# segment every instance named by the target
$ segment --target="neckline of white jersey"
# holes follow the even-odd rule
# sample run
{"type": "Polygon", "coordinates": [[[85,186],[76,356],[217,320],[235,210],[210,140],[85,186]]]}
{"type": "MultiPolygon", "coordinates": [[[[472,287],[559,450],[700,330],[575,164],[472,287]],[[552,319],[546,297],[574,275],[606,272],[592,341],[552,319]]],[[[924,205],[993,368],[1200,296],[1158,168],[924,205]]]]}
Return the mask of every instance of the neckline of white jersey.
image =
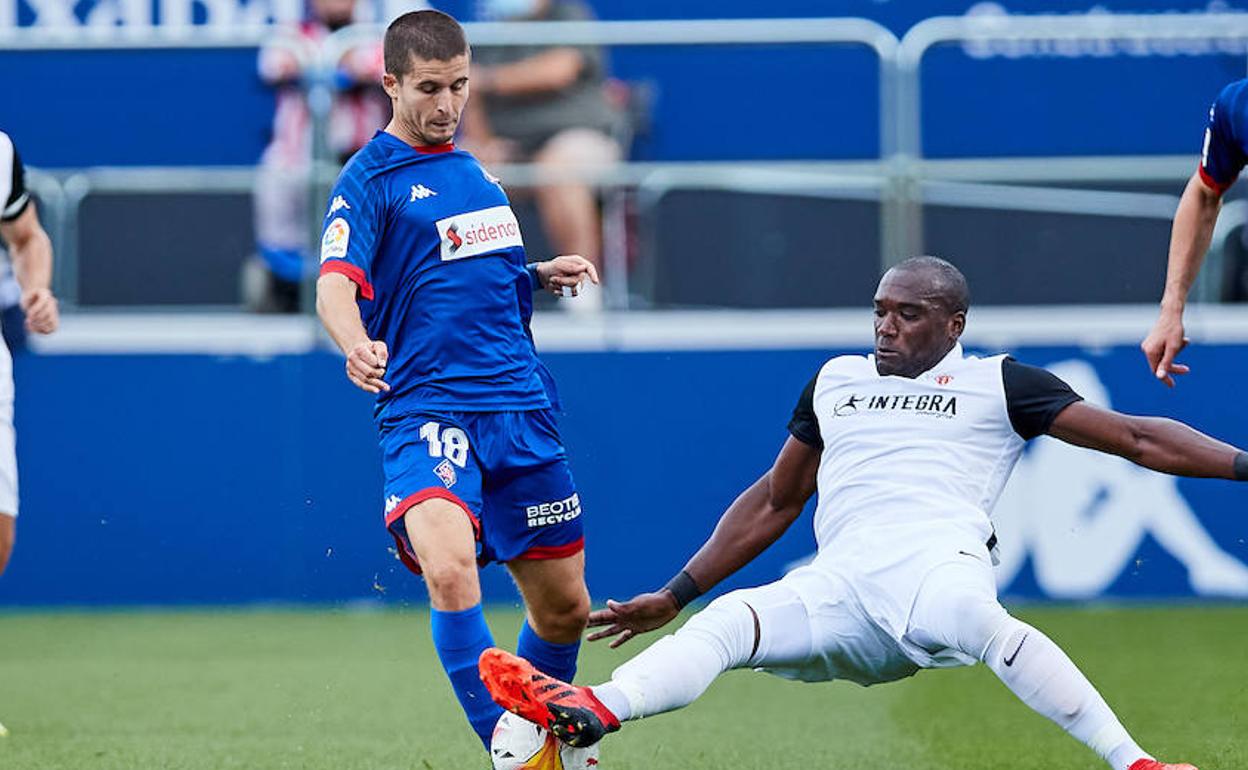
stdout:
{"type": "Polygon", "coordinates": [[[896,375],[880,375],[877,368],[874,353],[867,354],[867,358],[872,370],[876,377],[881,379],[890,378],[898,378],[913,381],[918,381],[937,372],[941,368],[956,362],[960,362],[965,358],[962,345],[959,340],[941,360],[927,370],[918,374],[912,378],[907,378],[896,375]]]}

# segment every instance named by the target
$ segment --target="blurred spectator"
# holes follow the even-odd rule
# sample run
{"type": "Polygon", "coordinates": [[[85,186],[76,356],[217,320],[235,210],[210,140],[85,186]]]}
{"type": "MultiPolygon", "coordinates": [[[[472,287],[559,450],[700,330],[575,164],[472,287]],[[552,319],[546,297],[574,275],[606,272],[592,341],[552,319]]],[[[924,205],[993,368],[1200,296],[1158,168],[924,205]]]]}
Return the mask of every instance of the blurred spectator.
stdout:
{"type": "MultiPolygon", "coordinates": [[[[461,143],[485,165],[529,161],[556,173],[566,169],[588,171],[604,169],[619,161],[623,152],[617,138],[624,125],[624,116],[606,97],[604,52],[596,47],[516,46],[474,48],[470,83],[474,99],[470,100],[461,143]]],[[[601,268],[601,220],[594,190],[586,184],[558,182],[535,188],[536,204],[547,236],[556,254],[580,254],[601,268]]],[[[579,0],[482,0],[483,17],[511,21],[563,21],[592,19],[591,9],[579,0]]],[[[591,309],[602,308],[601,293],[592,290],[579,302],[565,305],[591,309]]]]}
{"type": "MultiPolygon", "coordinates": [[[[329,34],[354,22],[357,0],[311,0],[312,18],[293,29],[286,30],[262,49],[259,58],[259,77],[277,90],[272,139],[262,157],[253,197],[258,256],[244,265],[243,294],[246,306],[259,312],[293,312],[299,309],[299,285],[309,269],[309,235],[314,229],[310,180],[313,141],[311,117],[303,84],[319,47],[329,34]]],[[[379,85],[383,68],[379,41],[350,49],[339,62],[335,94],[329,117],[329,146],[340,162],[344,162],[390,119],[390,102],[379,85]]]]}

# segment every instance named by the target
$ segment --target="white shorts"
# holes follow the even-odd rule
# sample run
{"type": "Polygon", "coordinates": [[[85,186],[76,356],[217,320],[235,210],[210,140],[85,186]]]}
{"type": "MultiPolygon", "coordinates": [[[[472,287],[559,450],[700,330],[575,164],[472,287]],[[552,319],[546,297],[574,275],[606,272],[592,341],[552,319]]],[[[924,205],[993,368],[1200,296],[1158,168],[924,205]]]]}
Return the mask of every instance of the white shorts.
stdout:
{"type": "Polygon", "coordinates": [[[886,607],[897,606],[899,596],[909,609],[904,622],[884,622],[877,601],[878,580],[865,580],[849,571],[811,565],[796,569],[774,584],[730,593],[723,598],[737,598],[749,605],[758,617],[760,634],[758,649],[747,665],[786,678],[812,682],[842,679],[866,685],[895,681],[912,675],[920,669],[973,665],[978,658],[935,641],[957,638],[956,617],[946,611],[951,595],[977,602],[996,603],[996,589],[987,549],[935,564],[910,585],[893,585],[894,593],[881,604],[886,607]]]}
{"type": "Polygon", "coordinates": [[[11,357],[7,347],[0,341],[0,513],[16,517],[18,513],[18,486],[15,444],[15,433],[13,421],[14,407],[14,386],[11,357]]]}

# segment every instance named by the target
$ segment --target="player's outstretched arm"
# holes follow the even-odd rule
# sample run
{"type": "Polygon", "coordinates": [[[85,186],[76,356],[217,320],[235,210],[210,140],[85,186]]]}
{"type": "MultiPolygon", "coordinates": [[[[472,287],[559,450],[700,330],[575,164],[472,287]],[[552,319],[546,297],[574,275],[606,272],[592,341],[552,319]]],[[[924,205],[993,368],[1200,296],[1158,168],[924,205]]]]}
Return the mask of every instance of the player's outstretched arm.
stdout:
{"type": "Polygon", "coordinates": [[[771,469],[739,496],[723,514],[710,538],[688,562],[680,574],[659,591],[639,595],[626,602],[608,601],[606,608],[591,613],[589,626],[603,628],[589,636],[590,641],[614,637],[610,647],[617,647],[638,634],[659,628],[677,616],[687,602],[709,589],[748,563],[778,539],[798,517],[815,490],[820,450],[791,437],[786,442],[771,469]]]}
{"type": "Polygon", "coordinates": [[[357,285],[341,273],[326,273],[317,280],[317,312],[328,333],[346,357],[346,375],[351,382],[365,391],[375,394],[391,388],[383,379],[388,359],[387,345],[382,341],[370,340],[363,324],[356,299],[357,285]]]}
{"type": "Polygon", "coordinates": [[[1063,409],[1053,421],[1049,434],[1065,442],[1121,456],[1144,467],[1178,476],[1248,480],[1248,454],[1238,448],[1212,438],[1180,422],[1165,418],[1130,416],[1082,402],[1077,402],[1063,409]]]}
{"type": "Polygon", "coordinates": [[[1172,388],[1174,384],[1173,375],[1187,373],[1189,368],[1173,361],[1188,343],[1184,332],[1183,315],[1188,295],[1198,273],[1211,241],[1221,203],[1221,195],[1206,185],[1197,171],[1189,180],[1180,201],[1172,227],[1166,283],[1159,316],[1151,332],[1141,345],[1151,370],[1157,378],[1172,388]]]}
{"type": "Polygon", "coordinates": [[[27,317],[26,324],[30,331],[42,334],[48,334],[56,330],[59,324],[59,310],[57,301],[51,290],[53,255],[51,241],[38,220],[36,204],[32,200],[18,217],[10,222],[0,222],[0,235],[9,246],[15,274],[22,293],[20,304],[27,317]]]}

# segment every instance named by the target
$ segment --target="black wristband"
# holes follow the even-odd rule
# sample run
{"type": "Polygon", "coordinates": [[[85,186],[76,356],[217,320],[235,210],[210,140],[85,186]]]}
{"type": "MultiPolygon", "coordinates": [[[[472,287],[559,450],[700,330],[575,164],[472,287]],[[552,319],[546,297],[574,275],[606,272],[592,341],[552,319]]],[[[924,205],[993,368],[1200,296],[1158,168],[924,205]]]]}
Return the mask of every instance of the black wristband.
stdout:
{"type": "Polygon", "coordinates": [[[682,609],[703,593],[692,578],[686,571],[682,570],[666,584],[665,588],[672,593],[678,607],[682,609]]]}
{"type": "Polygon", "coordinates": [[[1234,465],[1234,479],[1241,481],[1248,481],[1248,452],[1240,452],[1236,457],[1234,465]]]}

